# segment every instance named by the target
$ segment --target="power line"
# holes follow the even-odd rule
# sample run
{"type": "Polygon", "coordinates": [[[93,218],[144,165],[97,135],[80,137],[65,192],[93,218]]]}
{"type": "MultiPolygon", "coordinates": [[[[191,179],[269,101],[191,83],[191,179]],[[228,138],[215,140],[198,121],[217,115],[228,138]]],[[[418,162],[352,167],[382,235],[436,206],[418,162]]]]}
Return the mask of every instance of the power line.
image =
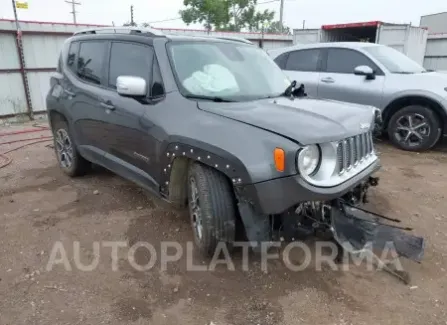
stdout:
{"type": "Polygon", "coordinates": [[[182,19],[181,17],[177,17],[175,18],[171,18],[157,21],[153,21],[149,22],[149,24],[163,22],[172,21],[182,19]]]}
{"type": "Polygon", "coordinates": [[[72,5],[72,11],[69,13],[72,13],[73,17],[73,23],[76,24],[77,24],[76,15],[77,11],[76,10],[76,5],[81,5],[81,3],[77,2],[74,0],[69,1],[65,0],[65,2],[72,5]]]}
{"type": "MultiPolygon", "coordinates": [[[[172,21],[179,20],[183,18],[181,17],[176,17],[174,18],[170,18],[162,20],[154,21],[149,22],[149,24],[156,23],[172,21]]],[[[270,3],[274,2],[278,2],[280,0],[270,0],[266,1],[257,3],[257,5],[267,4],[270,3]]]]}

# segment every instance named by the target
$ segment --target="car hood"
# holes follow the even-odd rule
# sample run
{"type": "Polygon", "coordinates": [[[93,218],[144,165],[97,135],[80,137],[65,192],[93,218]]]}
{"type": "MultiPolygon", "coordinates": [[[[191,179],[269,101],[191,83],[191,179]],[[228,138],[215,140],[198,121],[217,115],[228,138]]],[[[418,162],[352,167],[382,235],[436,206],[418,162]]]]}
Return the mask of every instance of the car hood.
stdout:
{"type": "Polygon", "coordinates": [[[270,131],[294,140],[304,145],[340,140],[366,131],[366,127],[373,127],[373,107],[330,100],[315,99],[310,97],[291,99],[284,97],[279,98],[246,102],[223,103],[209,102],[202,101],[198,103],[199,109],[270,131]]]}

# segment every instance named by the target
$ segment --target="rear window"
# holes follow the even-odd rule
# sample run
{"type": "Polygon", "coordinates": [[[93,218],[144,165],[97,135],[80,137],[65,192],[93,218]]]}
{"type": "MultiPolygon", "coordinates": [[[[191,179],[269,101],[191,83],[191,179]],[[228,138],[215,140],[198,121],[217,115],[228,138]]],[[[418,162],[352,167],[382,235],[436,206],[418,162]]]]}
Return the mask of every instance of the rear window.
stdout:
{"type": "Polygon", "coordinates": [[[76,64],[79,50],[79,42],[74,42],[70,44],[69,50],[67,58],[67,65],[70,70],[74,73],[77,74],[76,64]]]}

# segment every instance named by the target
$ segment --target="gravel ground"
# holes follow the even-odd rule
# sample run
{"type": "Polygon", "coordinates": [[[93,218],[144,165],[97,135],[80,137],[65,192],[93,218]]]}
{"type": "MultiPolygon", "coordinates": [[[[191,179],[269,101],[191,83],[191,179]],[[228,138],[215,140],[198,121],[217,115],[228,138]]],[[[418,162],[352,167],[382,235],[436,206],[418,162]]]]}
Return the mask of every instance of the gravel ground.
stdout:
{"type": "MultiPolygon", "coordinates": [[[[352,266],[348,272],[336,271],[326,268],[318,272],[312,267],[300,272],[291,272],[281,261],[271,261],[267,273],[261,269],[259,260],[251,257],[248,271],[243,270],[238,254],[234,258],[236,270],[232,271],[222,266],[213,271],[187,271],[187,253],[177,262],[168,264],[167,270],[158,262],[149,270],[139,271],[132,267],[127,257],[128,248],[118,249],[118,263],[113,271],[111,247],[104,247],[104,242],[117,241],[127,243],[128,247],[140,241],[150,242],[159,254],[166,249],[159,244],[163,241],[177,241],[183,244],[193,239],[186,213],[173,210],[127,181],[99,168],[83,178],[71,179],[60,173],[52,149],[46,146],[49,142],[43,142],[7,154],[14,161],[0,171],[0,325],[35,324],[138,324],[230,325],[355,324],[446,324],[447,252],[447,184],[444,178],[447,173],[447,155],[440,151],[421,154],[415,154],[399,151],[385,144],[379,144],[383,168],[378,174],[381,178],[380,185],[371,191],[371,208],[403,220],[405,224],[415,228],[415,233],[428,239],[423,263],[403,262],[405,269],[411,273],[412,284],[406,285],[384,272],[367,270],[364,265],[352,266]],[[48,270],[51,253],[56,242],[63,247],[71,272],[61,263],[48,270]],[[98,266],[90,271],[83,271],[76,267],[75,260],[87,265],[98,260],[98,266]],[[100,243],[98,252],[94,248],[94,242],[100,243]]],[[[134,253],[136,264],[145,265],[150,257],[147,250],[140,249],[134,253]]],[[[206,261],[194,253],[194,265],[203,265],[206,261]]],[[[20,144],[0,145],[0,153],[20,144]]],[[[40,132],[19,137],[47,136],[49,132],[40,132]]],[[[24,127],[0,127],[0,133],[24,127]]],[[[0,142],[17,139],[17,136],[2,136],[0,142]]]]}

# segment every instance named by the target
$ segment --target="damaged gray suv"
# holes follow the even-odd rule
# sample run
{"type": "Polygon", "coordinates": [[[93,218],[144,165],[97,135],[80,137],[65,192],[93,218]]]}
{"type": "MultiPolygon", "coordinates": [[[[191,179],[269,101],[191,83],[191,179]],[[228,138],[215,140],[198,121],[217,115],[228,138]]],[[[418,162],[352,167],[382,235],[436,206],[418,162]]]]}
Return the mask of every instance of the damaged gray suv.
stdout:
{"type": "MultiPolygon", "coordinates": [[[[60,55],[58,71],[51,79],[51,88],[47,97],[47,109],[55,140],[55,149],[61,169],[70,176],[85,174],[92,163],[100,165],[152,192],[156,196],[177,206],[189,208],[191,223],[197,247],[206,255],[212,255],[220,241],[231,247],[236,240],[236,234],[242,233],[255,249],[262,243],[277,238],[298,238],[297,234],[329,233],[344,249],[346,240],[355,248],[372,239],[377,241],[377,234],[396,236],[398,229],[383,225],[377,216],[360,209],[359,205],[366,201],[368,186],[377,185],[378,179],[372,176],[379,168],[379,160],[374,147],[372,134],[376,121],[375,108],[334,101],[307,98],[304,86],[290,81],[264,51],[250,44],[234,40],[203,37],[169,36],[152,29],[108,28],[78,32],[66,41],[60,55]]],[[[398,233],[401,243],[398,249],[400,254],[418,260],[422,255],[423,239],[398,233]]]]}

